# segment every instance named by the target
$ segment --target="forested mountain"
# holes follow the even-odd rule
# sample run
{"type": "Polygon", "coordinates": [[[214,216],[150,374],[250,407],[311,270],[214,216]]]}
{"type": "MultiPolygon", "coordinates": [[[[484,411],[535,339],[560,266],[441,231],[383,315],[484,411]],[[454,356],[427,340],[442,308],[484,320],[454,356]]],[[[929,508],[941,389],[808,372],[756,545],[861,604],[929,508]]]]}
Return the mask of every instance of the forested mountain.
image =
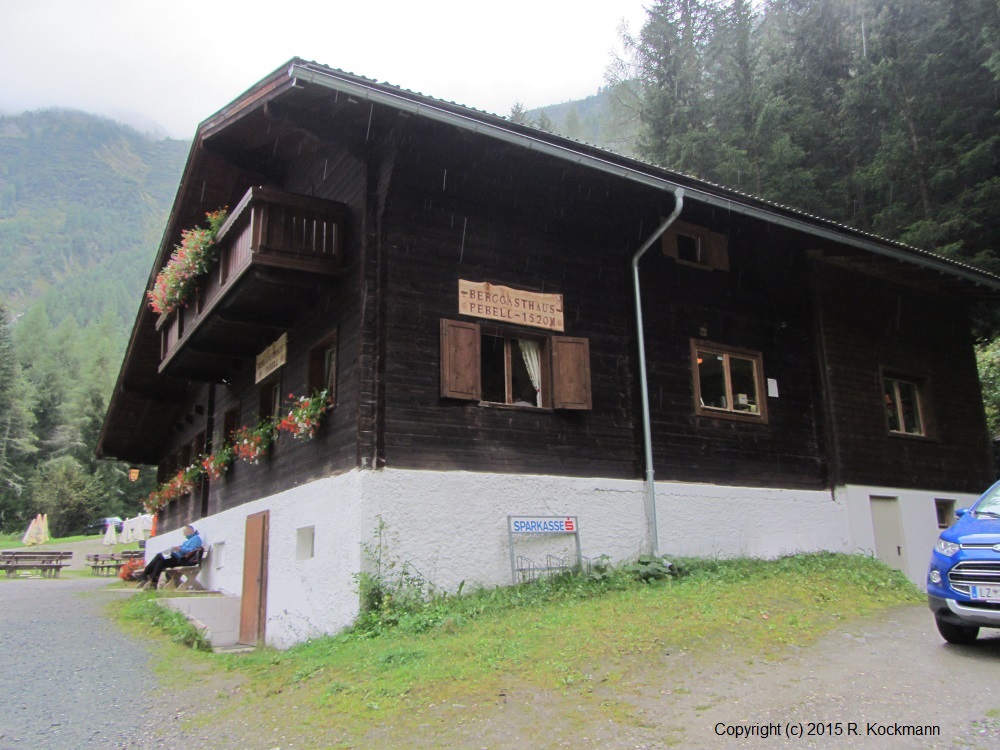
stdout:
{"type": "Polygon", "coordinates": [[[174,140],[155,140],[110,120],[69,110],[44,110],[0,119],[0,296],[16,315],[43,297],[50,317],[57,323],[71,314],[81,326],[97,321],[108,308],[122,329],[129,328],[136,312],[137,294],[149,272],[149,264],[160,238],[166,212],[172,202],[189,144],[174,140]]]}
{"type": "Polygon", "coordinates": [[[50,110],[0,118],[0,531],[21,530],[36,512],[49,512],[53,533],[72,533],[97,516],[133,514],[149,490],[149,480],[129,486],[122,467],[95,461],[93,452],[109,396],[188,149],[187,142],[152,139],[113,121],[73,111],[50,110]]]}

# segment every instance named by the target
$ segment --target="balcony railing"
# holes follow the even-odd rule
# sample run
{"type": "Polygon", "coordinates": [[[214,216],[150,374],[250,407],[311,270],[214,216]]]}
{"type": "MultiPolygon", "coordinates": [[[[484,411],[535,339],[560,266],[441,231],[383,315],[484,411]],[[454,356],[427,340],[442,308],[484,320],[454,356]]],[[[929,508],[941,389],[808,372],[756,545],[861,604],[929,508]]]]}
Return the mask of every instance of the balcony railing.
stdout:
{"type": "Polygon", "coordinates": [[[342,204],[256,186],[245,194],[217,235],[218,263],[206,274],[189,305],[160,316],[156,326],[161,336],[161,372],[198,380],[215,380],[233,358],[256,353],[261,341],[269,341],[270,331],[288,325],[298,306],[308,295],[302,291],[316,286],[316,280],[342,275],[344,236],[347,212],[342,204]]]}

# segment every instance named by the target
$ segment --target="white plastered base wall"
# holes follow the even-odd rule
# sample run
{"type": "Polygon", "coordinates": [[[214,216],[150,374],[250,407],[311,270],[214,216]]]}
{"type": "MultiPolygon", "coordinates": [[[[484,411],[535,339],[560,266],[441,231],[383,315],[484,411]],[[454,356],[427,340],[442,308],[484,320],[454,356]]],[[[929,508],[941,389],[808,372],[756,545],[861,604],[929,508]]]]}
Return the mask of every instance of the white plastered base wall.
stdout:
{"type": "MultiPolygon", "coordinates": [[[[507,516],[577,516],[583,556],[593,560],[604,554],[617,561],[633,558],[650,548],[643,481],[527,475],[389,470],[361,470],[323,479],[204,518],[195,524],[213,550],[198,578],[205,587],[240,596],[246,516],[265,510],[270,511],[266,619],[266,642],[279,648],[343,629],[358,615],[357,575],[367,563],[362,550],[374,548],[380,518],[384,524],[384,561],[404,561],[440,590],[455,591],[464,581],[465,589],[511,583],[512,575],[507,516]],[[313,557],[303,560],[300,530],[313,528],[313,557]]],[[[673,555],[773,557],[792,552],[821,550],[848,551],[855,549],[844,504],[828,492],[731,487],[663,482],[656,484],[660,552],[673,555]]],[[[516,552],[543,565],[547,554],[566,557],[575,553],[572,536],[516,537],[516,552]]],[[[181,541],[180,530],[148,540],[149,555],[181,541]]]]}
{"type": "Polygon", "coordinates": [[[955,509],[970,507],[978,496],[974,494],[871,486],[848,485],[837,489],[835,494],[847,507],[853,545],[849,551],[860,552],[874,556],[877,551],[876,536],[871,507],[872,497],[897,500],[902,548],[900,567],[907,577],[922,589],[926,591],[926,575],[932,548],[941,530],[937,524],[936,500],[953,501],[955,509]]]}

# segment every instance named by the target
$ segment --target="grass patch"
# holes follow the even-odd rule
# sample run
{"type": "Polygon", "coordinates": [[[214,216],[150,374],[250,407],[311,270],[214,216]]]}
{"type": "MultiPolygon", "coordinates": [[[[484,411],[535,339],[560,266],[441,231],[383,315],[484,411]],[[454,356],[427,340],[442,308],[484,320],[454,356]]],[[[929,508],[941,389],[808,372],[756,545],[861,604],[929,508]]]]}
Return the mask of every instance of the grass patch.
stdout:
{"type": "MultiPolygon", "coordinates": [[[[693,659],[714,659],[722,653],[754,657],[779,653],[790,644],[806,645],[839,623],[892,606],[922,600],[918,590],[902,575],[872,557],[823,553],[791,556],[777,560],[675,560],[680,576],[642,584],[626,574],[606,571],[601,577],[562,577],[519,586],[476,591],[462,596],[443,596],[370,611],[348,632],[307,642],[282,653],[264,648],[250,654],[209,656],[220,666],[246,677],[242,708],[287,729],[289,711],[300,710],[303,733],[323,732],[329,745],[363,743],[375,724],[404,738],[440,722],[497,705],[498,697],[511,693],[569,696],[574,705],[586,707],[595,720],[640,724],[609,691],[628,689],[642,669],[669,668],[668,655],[684,653],[693,659]]],[[[162,620],[164,616],[152,596],[139,595],[125,607],[129,618],[162,620]]]]}
{"type": "Polygon", "coordinates": [[[157,629],[167,636],[172,642],[199,650],[210,650],[210,646],[206,641],[201,632],[191,624],[183,614],[175,610],[160,605],[157,601],[157,595],[152,592],[138,592],[123,603],[116,614],[122,621],[138,623],[157,629]]]}
{"type": "MultiPolygon", "coordinates": [[[[92,535],[77,535],[63,538],[51,538],[44,545],[40,545],[41,548],[50,548],[57,547],[61,544],[66,544],[102,538],[100,535],[96,536],[92,535]]],[[[0,534],[0,546],[4,549],[15,549],[29,547],[21,541],[23,537],[23,533],[16,534],[0,534]]],[[[123,549],[129,545],[120,545],[123,549]]]]}

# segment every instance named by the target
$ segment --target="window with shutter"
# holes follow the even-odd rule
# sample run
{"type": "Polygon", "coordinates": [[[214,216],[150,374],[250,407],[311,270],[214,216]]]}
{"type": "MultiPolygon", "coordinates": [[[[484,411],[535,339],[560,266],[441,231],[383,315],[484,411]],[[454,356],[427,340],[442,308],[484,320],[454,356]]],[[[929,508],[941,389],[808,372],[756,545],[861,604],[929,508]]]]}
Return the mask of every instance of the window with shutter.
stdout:
{"type": "Polygon", "coordinates": [[[683,222],[676,222],[665,232],[661,241],[664,254],[683,264],[710,270],[729,271],[729,262],[727,240],[725,235],[709,231],[703,227],[683,222]]]}
{"type": "Polygon", "coordinates": [[[540,335],[496,328],[484,333],[478,324],[442,319],[441,324],[441,396],[445,397],[528,408],[544,408],[586,410],[592,409],[588,339],[540,335]]]}

